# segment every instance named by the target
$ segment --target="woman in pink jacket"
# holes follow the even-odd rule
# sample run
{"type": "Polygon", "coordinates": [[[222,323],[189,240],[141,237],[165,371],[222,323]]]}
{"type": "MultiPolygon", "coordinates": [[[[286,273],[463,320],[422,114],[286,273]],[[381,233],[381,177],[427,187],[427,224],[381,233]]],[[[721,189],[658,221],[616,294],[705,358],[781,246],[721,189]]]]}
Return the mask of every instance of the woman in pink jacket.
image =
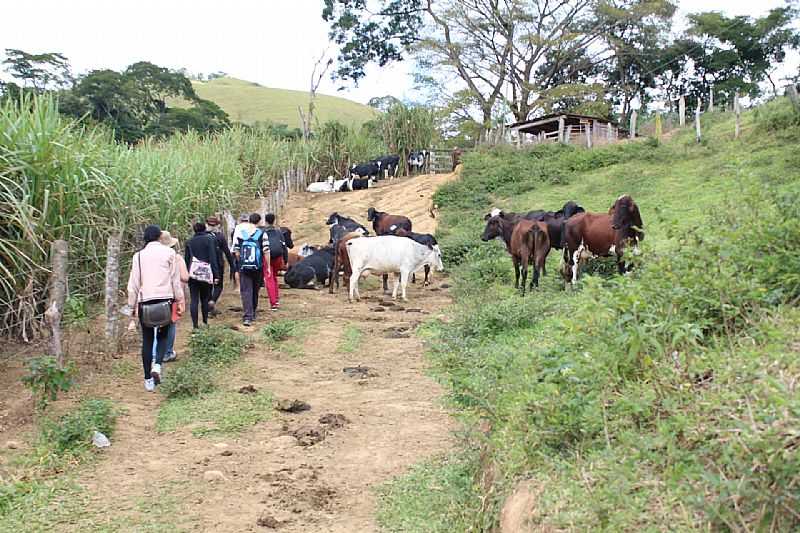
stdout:
{"type": "Polygon", "coordinates": [[[142,318],[142,305],[163,302],[173,302],[177,304],[177,312],[181,316],[185,309],[185,303],[181,278],[181,271],[175,250],[158,242],[162,231],[155,225],[149,225],[144,232],[145,247],[133,256],[131,272],[128,282],[128,303],[142,324],[142,356],[145,389],[152,392],[160,382],[162,371],[161,367],[167,346],[168,324],[161,327],[145,327],[142,318]],[[157,340],[155,361],[153,361],[153,344],[157,340]]]}

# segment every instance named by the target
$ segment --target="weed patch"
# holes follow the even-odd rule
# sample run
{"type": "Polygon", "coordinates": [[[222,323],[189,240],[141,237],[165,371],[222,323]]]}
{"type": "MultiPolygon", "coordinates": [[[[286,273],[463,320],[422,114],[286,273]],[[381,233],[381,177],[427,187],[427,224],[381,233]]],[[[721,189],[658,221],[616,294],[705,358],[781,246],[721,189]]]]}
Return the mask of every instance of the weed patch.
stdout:
{"type": "Polygon", "coordinates": [[[171,432],[183,427],[190,427],[192,432],[196,436],[222,435],[239,433],[268,418],[272,410],[272,396],[264,391],[251,394],[243,394],[233,391],[218,391],[196,396],[179,398],[167,401],[159,410],[156,426],[158,432],[171,432]]]}
{"type": "Polygon", "coordinates": [[[344,353],[354,353],[359,347],[362,340],[362,332],[358,327],[351,325],[347,325],[344,330],[342,338],[337,347],[337,351],[344,353]]]}

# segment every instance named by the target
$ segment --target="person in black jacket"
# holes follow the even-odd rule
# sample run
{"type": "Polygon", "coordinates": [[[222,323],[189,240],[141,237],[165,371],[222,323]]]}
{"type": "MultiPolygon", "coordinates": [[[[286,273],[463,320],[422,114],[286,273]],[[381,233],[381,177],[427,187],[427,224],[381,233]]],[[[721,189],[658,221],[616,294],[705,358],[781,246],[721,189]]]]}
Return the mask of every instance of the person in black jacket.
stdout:
{"type": "Polygon", "coordinates": [[[231,269],[231,276],[233,276],[235,271],[235,262],[226,237],[223,233],[220,225],[220,221],[217,217],[211,216],[206,219],[206,224],[210,234],[215,238],[218,262],[220,266],[220,271],[219,282],[213,286],[211,298],[209,302],[210,314],[215,317],[217,313],[215,309],[216,304],[221,296],[224,287],[225,263],[226,259],[231,269]]]}
{"type": "Polygon", "coordinates": [[[203,323],[207,324],[208,319],[209,307],[213,286],[220,281],[221,269],[218,259],[216,238],[207,231],[205,223],[197,221],[193,226],[195,234],[186,244],[185,251],[185,259],[189,270],[190,312],[194,329],[198,327],[198,303],[201,307],[203,323]]]}

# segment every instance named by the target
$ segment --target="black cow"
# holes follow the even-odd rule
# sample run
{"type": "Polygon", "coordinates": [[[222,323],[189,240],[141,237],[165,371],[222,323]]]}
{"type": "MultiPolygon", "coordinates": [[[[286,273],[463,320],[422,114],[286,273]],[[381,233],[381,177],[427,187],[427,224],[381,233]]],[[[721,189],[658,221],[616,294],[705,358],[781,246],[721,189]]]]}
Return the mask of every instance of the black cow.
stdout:
{"type": "Polygon", "coordinates": [[[379,164],[372,162],[366,162],[368,163],[355,164],[349,169],[350,178],[356,177],[365,178],[373,177],[377,179],[382,172],[379,164]]]}
{"type": "Polygon", "coordinates": [[[567,201],[560,210],[554,211],[532,210],[523,215],[511,212],[505,212],[495,208],[483,218],[488,221],[491,217],[501,214],[507,219],[511,219],[520,218],[535,221],[544,222],[547,226],[548,235],[551,248],[562,249],[563,245],[564,227],[568,219],[574,215],[585,211],[585,209],[573,201],[567,201]]]}
{"type": "Polygon", "coordinates": [[[370,188],[374,184],[374,180],[371,178],[357,179],[359,178],[354,178],[349,180],[349,188],[353,191],[358,190],[362,190],[370,188]]]}
{"type": "Polygon", "coordinates": [[[284,227],[280,227],[281,232],[282,232],[285,244],[288,249],[293,249],[294,245],[292,238],[292,232],[290,228],[284,227]]]}
{"type": "Polygon", "coordinates": [[[332,244],[344,235],[350,232],[357,231],[362,231],[364,235],[369,235],[367,228],[351,218],[346,217],[334,212],[328,218],[326,222],[330,227],[330,239],[329,243],[332,244]]]}
{"type": "Polygon", "coordinates": [[[324,286],[326,279],[328,279],[333,268],[334,258],[334,248],[330,246],[318,250],[308,257],[304,258],[286,272],[284,276],[284,281],[292,288],[316,288],[317,282],[324,286]]]}
{"type": "Polygon", "coordinates": [[[388,172],[388,176],[395,177],[399,166],[400,156],[398,155],[384,155],[371,161],[379,165],[381,172],[378,179],[382,179],[385,177],[384,172],[388,172]]]}

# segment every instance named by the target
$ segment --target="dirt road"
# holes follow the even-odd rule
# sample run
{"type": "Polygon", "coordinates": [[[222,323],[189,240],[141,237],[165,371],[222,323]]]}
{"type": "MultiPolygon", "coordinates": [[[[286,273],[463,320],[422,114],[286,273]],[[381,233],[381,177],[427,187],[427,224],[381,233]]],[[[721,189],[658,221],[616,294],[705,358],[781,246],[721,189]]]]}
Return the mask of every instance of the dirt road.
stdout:
{"type": "MultiPolygon", "coordinates": [[[[189,529],[208,531],[259,531],[273,525],[283,532],[332,531],[351,532],[376,530],[374,488],[415,463],[449,448],[453,423],[440,404],[441,388],[424,374],[423,346],[412,330],[425,319],[442,313],[449,300],[442,276],[437,274],[430,289],[410,284],[409,302],[395,305],[385,300],[375,276],[366,282],[362,303],[348,304],[344,288],[336,295],[314,290],[284,290],[279,313],[263,312],[250,334],[256,344],[228,374],[223,388],[235,390],[248,385],[273,393],[276,399],[298,399],[308,403],[312,409],[295,414],[276,412],[273,417],[233,437],[193,437],[190,427],[166,434],[155,433],[156,409],[163,398],[144,392],[139,376],[89,384],[119,402],[128,411],[120,420],[109,454],[78,479],[88,497],[87,508],[101,511],[95,518],[80,520],[75,529],[84,529],[93,523],[129,530],[189,529]],[[302,340],[290,340],[284,347],[267,345],[258,332],[272,318],[296,318],[308,325],[302,340]],[[300,428],[313,441],[322,415],[329,415],[325,439],[307,447],[291,434],[300,428]],[[347,374],[343,368],[369,367],[347,374]]],[[[417,232],[434,231],[435,221],[428,213],[435,188],[453,176],[439,175],[396,180],[365,191],[325,195],[295,195],[279,223],[293,228],[295,244],[327,242],[326,218],[333,211],[365,220],[367,207],[409,215],[417,232]]],[[[228,288],[220,307],[226,311],[216,322],[239,325],[237,293],[228,288]]],[[[178,337],[186,339],[188,322],[184,319],[178,337]]]]}

